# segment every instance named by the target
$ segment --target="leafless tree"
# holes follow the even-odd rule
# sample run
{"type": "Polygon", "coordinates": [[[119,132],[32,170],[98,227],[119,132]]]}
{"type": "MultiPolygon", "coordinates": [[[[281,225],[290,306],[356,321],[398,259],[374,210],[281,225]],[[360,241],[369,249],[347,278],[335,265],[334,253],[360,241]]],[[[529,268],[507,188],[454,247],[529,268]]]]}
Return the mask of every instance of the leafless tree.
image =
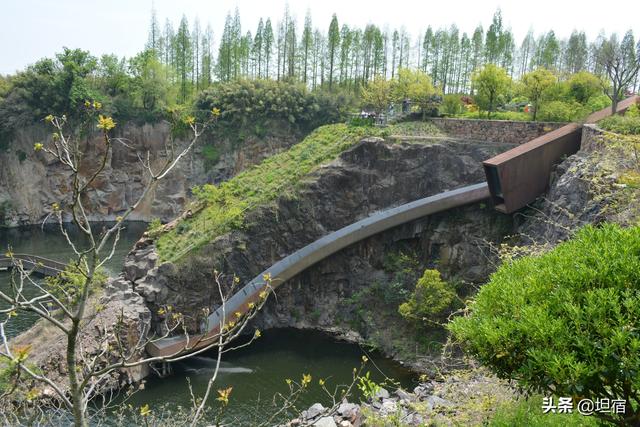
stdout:
{"type": "MultiPolygon", "coordinates": [[[[91,418],[89,403],[95,398],[102,395],[111,375],[121,370],[147,364],[178,361],[213,348],[217,349],[216,369],[202,398],[194,398],[191,425],[198,423],[202,418],[216,378],[222,355],[244,330],[266,300],[270,287],[268,279],[258,302],[252,304],[245,313],[225,314],[225,302],[239,281],[233,280],[234,284],[225,291],[219,272],[214,275],[221,302],[222,315],[215,334],[189,335],[183,316],[173,312],[165,321],[163,336],[152,336],[147,325],[141,325],[134,343],[129,339],[122,317],[118,317],[115,324],[88,330],[91,319],[100,309],[90,305],[92,293],[99,284],[100,270],[114,255],[125,221],[148,197],[151,192],[193,148],[205,129],[214,122],[220,111],[214,108],[210,117],[201,123],[191,116],[182,116],[174,111],[171,125],[186,128],[191,135],[186,144],[180,144],[171,137],[165,142],[167,158],[159,168],[152,165],[150,153],[137,154],[146,178],[146,183],[140,195],[110,227],[100,230],[90,223],[84,195],[105,169],[114,144],[124,144],[128,149],[132,149],[124,139],[113,138],[110,134],[116,124],[112,118],[99,114],[100,104],[96,102],[85,102],[86,122],[96,124],[104,144],[96,167],[88,171],[83,160],[86,154],[81,134],[66,130],[71,125],[66,117],[49,116],[44,120],[53,127],[54,132],[49,142],[35,144],[34,149],[53,157],[71,172],[71,188],[68,201],[54,204],[50,215],[44,220],[53,219],[75,256],[67,269],[81,279],[72,288],[61,286],[56,288],[41,284],[32,278],[33,269],[29,269],[8,250],[7,255],[14,260],[11,289],[6,292],[0,291],[0,299],[7,305],[0,312],[0,364],[12,368],[12,385],[5,395],[16,389],[20,383],[29,382],[50,388],[55,396],[52,408],[70,413],[75,426],[88,426],[91,418]],[[23,312],[31,312],[50,325],[66,339],[65,358],[67,378],[56,379],[29,364],[29,347],[16,348],[6,335],[6,325],[23,312]],[[186,344],[172,355],[148,358],[144,350],[148,343],[175,334],[183,334],[186,344]],[[72,238],[64,221],[68,216],[89,244],[82,244],[72,238]],[[83,348],[82,334],[94,334],[97,344],[91,349],[83,348]]],[[[53,413],[38,405],[30,416],[42,417],[53,413]]],[[[20,421],[19,415],[4,414],[5,421],[20,421]]],[[[248,345],[260,335],[257,330],[252,339],[241,345],[248,345]]],[[[102,411],[109,406],[107,398],[102,411]]]]}
{"type": "Polygon", "coordinates": [[[620,43],[614,33],[608,40],[604,40],[599,49],[598,58],[609,78],[612,85],[605,88],[607,94],[612,102],[612,113],[615,114],[618,102],[625,97],[624,91],[633,84],[640,70],[640,58],[634,44],[634,39],[632,31],[628,31],[620,43]]]}

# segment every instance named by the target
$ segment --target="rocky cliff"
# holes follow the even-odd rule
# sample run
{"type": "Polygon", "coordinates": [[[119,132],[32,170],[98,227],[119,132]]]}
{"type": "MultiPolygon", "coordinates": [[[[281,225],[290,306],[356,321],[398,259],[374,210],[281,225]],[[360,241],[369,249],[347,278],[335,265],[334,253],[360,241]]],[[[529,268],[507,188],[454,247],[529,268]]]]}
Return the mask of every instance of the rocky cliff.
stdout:
{"type": "MultiPolygon", "coordinates": [[[[455,139],[406,138],[385,140],[371,137],[342,153],[337,160],[308,175],[293,195],[283,195],[273,203],[249,212],[243,228],[223,235],[185,257],[175,264],[167,263],[158,266],[152,243],[144,242],[128,258],[122,278],[113,285],[114,289],[126,289],[129,285],[144,297],[152,313],[157,313],[160,307],[169,304],[192,320],[191,326],[196,329],[202,308],[216,305],[218,292],[213,286],[212,273],[214,269],[239,276],[242,281],[248,281],[276,261],[320,237],[380,210],[484,180],[481,161],[509,148],[509,144],[471,143],[455,139]]],[[[487,242],[500,240],[513,229],[509,218],[501,215],[484,205],[474,205],[419,220],[368,239],[321,262],[279,288],[274,299],[265,307],[257,322],[260,327],[311,327],[347,333],[355,329],[368,340],[381,331],[379,322],[369,322],[365,328],[355,328],[355,323],[361,323],[355,308],[349,301],[375,282],[389,283],[396,273],[387,267],[390,254],[406,253],[416,260],[415,271],[437,265],[446,278],[467,285],[484,281],[492,270],[487,242]]],[[[377,340],[393,354],[392,336],[377,340]]],[[[397,291],[406,293],[416,281],[407,280],[397,291]]],[[[386,308],[397,316],[397,305],[386,308]]]]}
{"type": "MultiPolygon", "coordinates": [[[[273,123],[266,134],[260,137],[248,136],[241,140],[219,137],[210,132],[204,135],[186,160],[178,164],[177,168],[158,187],[155,193],[150,195],[149,201],[132,215],[130,219],[148,221],[155,217],[167,221],[174,218],[181,212],[192,186],[208,182],[219,182],[299,141],[303,137],[286,123],[273,123]],[[208,149],[215,154],[207,159],[203,152],[208,149]]],[[[49,212],[53,203],[64,203],[68,196],[70,173],[64,166],[45,153],[34,153],[33,147],[36,142],[46,141],[51,136],[43,126],[33,126],[17,131],[8,151],[0,151],[0,225],[11,226],[40,223],[49,212]]],[[[117,128],[113,136],[121,140],[115,142],[106,167],[87,194],[90,220],[98,221],[113,220],[125,210],[141,193],[146,179],[137,155],[149,153],[153,165],[159,167],[167,157],[165,145],[170,133],[169,125],[162,123],[140,125],[127,124],[117,128]]],[[[102,152],[103,143],[97,134],[83,142],[85,153],[84,165],[87,170],[95,165],[102,152]]],[[[177,144],[182,147],[187,143],[178,139],[177,144]]]]}

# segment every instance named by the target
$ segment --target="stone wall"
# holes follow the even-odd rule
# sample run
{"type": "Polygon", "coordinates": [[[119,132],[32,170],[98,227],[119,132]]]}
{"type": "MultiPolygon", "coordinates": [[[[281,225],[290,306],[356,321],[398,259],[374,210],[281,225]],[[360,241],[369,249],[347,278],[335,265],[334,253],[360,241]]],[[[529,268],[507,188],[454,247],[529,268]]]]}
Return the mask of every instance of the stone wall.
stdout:
{"type": "Polygon", "coordinates": [[[463,138],[469,140],[476,140],[501,143],[520,144],[531,140],[564,125],[564,123],[546,122],[532,122],[496,120],[460,119],[448,118],[433,118],[429,120],[437,127],[450,136],[463,138]]]}

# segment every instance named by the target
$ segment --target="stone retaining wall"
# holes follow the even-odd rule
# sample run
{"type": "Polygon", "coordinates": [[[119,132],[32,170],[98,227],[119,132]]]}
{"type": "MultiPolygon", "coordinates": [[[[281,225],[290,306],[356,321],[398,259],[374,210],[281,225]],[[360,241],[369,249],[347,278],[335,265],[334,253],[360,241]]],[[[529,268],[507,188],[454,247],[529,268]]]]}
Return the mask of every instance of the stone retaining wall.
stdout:
{"type": "Polygon", "coordinates": [[[451,136],[463,138],[470,140],[479,140],[495,142],[521,144],[558,128],[564,125],[564,123],[550,122],[531,122],[498,120],[461,119],[449,118],[433,118],[429,120],[441,130],[451,136]]]}

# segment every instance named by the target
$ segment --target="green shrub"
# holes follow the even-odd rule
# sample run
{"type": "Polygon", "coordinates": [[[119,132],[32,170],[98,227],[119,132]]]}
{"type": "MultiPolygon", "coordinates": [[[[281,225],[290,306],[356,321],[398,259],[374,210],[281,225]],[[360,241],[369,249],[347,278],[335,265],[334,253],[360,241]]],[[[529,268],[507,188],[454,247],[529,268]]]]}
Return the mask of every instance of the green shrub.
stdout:
{"type": "Polygon", "coordinates": [[[448,115],[455,115],[461,113],[463,109],[463,104],[461,99],[461,95],[457,94],[448,94],[444,96],[444,98],[441,107],[440,106],[441,111],[448,115]]]}
{"type": "MultiPolygon", "coordinates": [[[[45,279],[45,286],[48,291],[64,303],[75,306],[83,291],[86,280],[86,269],[83,267],[77,267],[71,260],[63,272],[56,276],[50,276],[45,279]]],[[[102,287],[107,281],[108,277],[103,268],[99,268],[94,272],[93,281],[89,290],[91,295],[98,289],[102,287]]]]}
{"type": "Polygon", "coordinates": [[[147,232],[151,234],[154,234],[161,230],[162,224],[161,220],[158,218],[153,218],[150,223],[149,223],[147,228],[147,232]]]}
{"type": "Polygon", "coordinates": [[[450,322],[449,329],[468,351],[502,378],[514,380],[527,391],[561,396],[623,399],[627,401],[627,414],[640,418],[640,374],[640,264],[640,227],[624,228],[610,223],[597,228],[589,226],[582,229],[570,240],[541,256],[529,256],[504,264],[492,276],[489,283],[481,288],[467,315],[450,322]]]}
{"type": "MultiPolygon", "coordinates": [[[[531,115],[527,113],[522,112],[508,111],[499,111],[491,114],[491,120],[500,120],[523,121],[531,121],[531,115]]],[[[469,111],[461,114],[456,117],[475,119],[486,119],[487,117],[485,113],[481,112],[475,112],[469,111]]]]}
{"type": "Polygon", "coordinates": [[[625,114],[625,117],[636,118],[640,118],[640,104],[636,103],[629,107],[625,114]]]}
{"type": "Polygon", "coordinates": [[[513,427],[517,426],[536,427],[582,427],[599,426],[597,420],[592,417],[584,416],[576,412],[569,414],[550,413],[544,414],[542,408],[542,396],[534,396],[527,399],[522,399],[499,406],[492,417],[486,424],[489,427],[513,427]]]}
{"type": "Polygon", "coordinates": [[[590,113],[590,110],[582,105],[576,102],[552,101],[542,105],[538,114],[538,120],[542,121],[557,122],[569,122],[581,119],[590,113]]]}
{"type": "Polygon", "coordinates": [[[427,269],[417,283],[414,291],[409,300],[399,306],[399,312],[405,319],[414,320],[437,318],[441,318],[450,312],[453,305],[457,298],[456,293],[449,284],[442,280],[440,274],[437,270],[427,269]]]}
{"type": "Polygon", "coordinates": [[[632,115],[624,115],[626,116],[614,115],[598,121],[598,126],[603,129],[620,134],[631,135],[640,135],[640,117],[634,117],[632,112],[632,115]]]}
{"type": "Polygon", "coordinates": [[[586,106],[592,112],[601,110],[611,105],[611,101],[609,97],[605,95],[601,95],[599,96],[595,96],[591,98],[587,101],[586,106]]]}
{"type": "Polygon", "coordinates": [[[195,110],[205,114],[213,108],[218,108],[221,112],[218,123],[218,131],[224,134],[236,134],[240,128],[258,135],[264,131],[263,124],[270,119],[285,121],[305,131],[309,131],[324,124],[343,121],[352,102],[348,97],[341,93],[332,93],[310,92],[305,85],[283,81],[261,80],[236,80],[229,82],[219,82],[199,94],[195,102],[195,110]]]}

